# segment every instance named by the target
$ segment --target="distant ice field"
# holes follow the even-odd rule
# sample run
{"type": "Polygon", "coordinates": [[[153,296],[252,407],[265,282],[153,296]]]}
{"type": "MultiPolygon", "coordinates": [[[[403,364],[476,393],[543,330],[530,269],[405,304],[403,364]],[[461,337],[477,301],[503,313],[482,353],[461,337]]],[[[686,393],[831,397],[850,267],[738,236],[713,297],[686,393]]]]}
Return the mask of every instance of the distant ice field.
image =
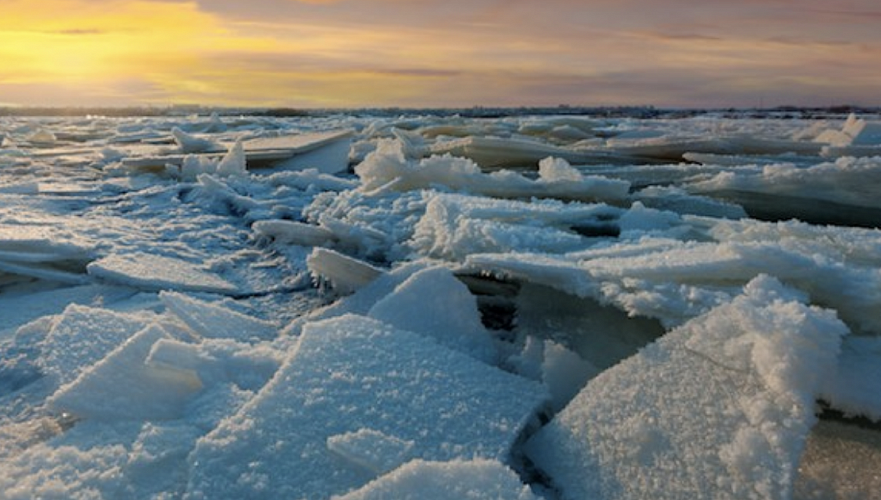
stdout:
{"type": "Polygon", "coordinates": [[[0,117],[0,499],[277,499],[789,499],[808,500],[881,498],[881,136],[879,116],[790,114],[786,117],[700,113],[678,119],[514,114],[492,118],[365,112],[318,116],[0,117]]]}

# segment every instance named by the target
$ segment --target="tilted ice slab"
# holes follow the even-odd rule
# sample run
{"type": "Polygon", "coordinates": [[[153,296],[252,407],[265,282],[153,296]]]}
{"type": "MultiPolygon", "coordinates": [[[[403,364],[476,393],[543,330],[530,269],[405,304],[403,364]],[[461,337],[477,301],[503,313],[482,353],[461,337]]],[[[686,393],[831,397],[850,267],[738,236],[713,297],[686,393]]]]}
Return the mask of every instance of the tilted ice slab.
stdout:
{"type": "Polygon", "coordinates": [[[316,248],[308,258],[310,269],[319,281],[329,280],[339,293],[354,293],[334,304],[297,320],[285,329],[286,334],[297,334],[306,322],[349,314],[365,315],[401,329],[431,337],[445,347],[466,353],[489,364],[497,364],[497,350],[488,332],[482,323],[476,300],[466,286],[446,267],[417,263],[405,265],[386,273],[367,264],[329,250],[316,248]],[[425,308],[426,297],[430,297],[431,307],[425,308]]]}
{"type": "Polygon", "coordinates": [[[0,226],[0,279],[5,273],[64,283],[83,284],[89,280],[84,273],[86,264],[93,259],[96,245],[92,242],[60,229],[29,225],[13,225],[5,224],[0,226]]]}
{"type": "Polygon", "coordinates": [[[828,129],[820,132],[813,140],[818,143],[824,143],[834,148],[838,148],[845,151],[852,147],[874,147],[881,146],[881,122],[869,122],[864,119],[858,117],[852,113],[848,117],[840,129],[828,129]]]}
{"type": "Polygon", "coordinates": [[[61,313],[69,304],[96,305],[109,305],[130,297],[137,291],[133,289],[124,287],[91,284],[82,286],[55,289],[11,297],[4,297],[3,302],[4,311],[0,318],[0,337],[6,332],[10,332],[15,328],[43,316],[61,313]]]}
{"type": "MultiPolygon", "coordinates": [[[[347,281],[354,291],[351,295],[345,296],[322,308],[315,309],[303,316],[297,318],[284,328],[281,333],[286,336],[299,336],[304,326],[308,323],[342,316],[348,314],[366,316],[375,304],[392,293],[400,285],[414,274],[428,267],[425,262],[418,261],[401,265],[387,272],[383,272],[365,263],[361,264],[377,272],[367,281],[352,282],[347,281]]],[[[329,252],[324,249],[315,249],[310,256],[310,260],[319,255],[330,255],[331,259],[324,261],[321,266],[331,266],[329,274],[320,273],[315,276],[320,282],[342,274],[350,268],[348,261],[341,267],[335,266],[337,258],[358,261],[334,252],[329,252]]],[[[319,269],[313,268],[313,272],[319,269]]],[[[324,256],[319,259],[324,260],[324,256]]]]}
{"type": "Polygon", "coordinates": [[[497,363],[497,352],[492,339],[482,322],[475,298],[464,284],[456,278],[450,270],[444,267],[434,267],[417,272],[396,287],[394,291],[377,302],[368,312],[369,316],[397,328],[429,336],[445,347],[466,353],[489,364],[497,363]],[[427,299],[430,305],[426,307],[427,299]]]}
{"type": "Polygon", "coordinates": [[[172,339],[171,335],[160,326],[154,324],[140,331],[88,370],[83,371],[77,379],[61,388],[47,400],[47,404],[56,411],[69,413],[77,417],[104,421],[133,419],[137,420],[178,418],[183,415],[184,406],[191,396],[202,388],[201,382],[192,370],[169,369],[148,365],[146,362],[154,345],[162,339],[172,339]]]}
{"type": "Polygon", "coordinates": [[[70,382],[77,378],[82,371],[100,361],[108,354],[144,328],[155,318],[145,315],[122,314],[104,309],[82,306],[73,304],[66,308],[41,344],[42,356],[39,363],[44,374],[53,378],[56,383],[60,385],[70,382]]]}
{"type": "Polygon", "coordinates": [[[63,230],[40,226],[28,225],[13,225],[5,224],[0,227],[0,261],[27,263],[41,263],[66,260],[87,261],[93,258],[95,250],[95,243],[63,230]]]}
{"type": "Polygon", "coordinates": [[[367,263],[332,250],[321,248],[314,248],[307,259],[307,265],[312,275],[316,281],[330,283],[337,292],[344,295],[350,294],[374,281],[383,274],[382,270],[367,263]]]}
{"type": "Polygon", "coordinates": [[[167,149],[150,148],[145,151],[130,147],[131,156],[122,160],[122,168],[133,173],[154,171],[161,172],[167,169],[186,180],[192,180],[200,173],[211,173],[221,176],[245,174],[253,164],[281,163],[280,167],[288,170],[307,167],[318,167],[325,173],[331,174],[340,172],[348,166],[347,155],[340,158],[340,151],[347,152],[351,134],[350,130],[332,130],[330,131],[271,137],[256,138],[244,141],[218,143],[203,137],[198,137],[179,131],[173,133],[179,148],[173,153],[205,153],[201,154],[168,154],[167,149]],[[330,164],[324,164],[329,159],[330,164]]]}
{"type": "Polygon", "coordinates": [[[306,325],[297,348],[268,385],[237,414],[224,421],[200,441],[189,459],[192,467],[188,498],[327,498],[362,486],[376,476],[370,469],[390,467],[387,461],[366,467],[361,453],[358,460],[344,460],[339,453],[339,436],[359,432],[412,444],[400,457],[442,461],[477,457],[505,460],[514,441],[540,405],[547,399],[547,393],[540,385],[489,366],[441,346],[428,338],[398,329],[368,318],[350,315],[306,325]]]}
{"type": "Polygon", "coordinates": [[[878,430],[833,420],[821,420],[809,436],[800,464],[799,471],[792,498],[796,500],[859,500],[881,498],[881,475],[877,474],[881,467],[881,434],[878,430]]]}
{"type": "Polygon", "coordinates": [[[255,222],[252,226],[253,231],[260,236],[273,239],[277,244],[292,245],[290,244],[310,247],[327,245],[336,240],[334,233],[326,228],[317,225],[307,224],[295,221],[285,220],[262,220],[255,222]]]}
{"type": "Polygon", "coordinates": [[[455,140],[436,143],[430,147],[430,152],[437,155],[448,154],[471,159],[485,169],[492,169],[518,167],[534,167],[541,160],[549,156],[555,157],[578,163],[612,163],[624,161],[630,158],[620,156],[617,151],[576,151],[533,140],[492,137],[481,137],[473,136],[455,140]]]}
{"type": "Polygon", "coordinates": [[[523,485],[513,471],[498,461],[485,459],[455,460],[448,462],[431,462],[420,460],[415,460],[353,492],[334,498],[338,500],[383,500],[387,499],[406,500],[534,500],[538,499],[527,486],[523,485]]]}
{"type": "Polygon", "coordinates": [[[815,401],[823,380],[835,371],[841,338],[848,330],[832,312],[803,304],[804,297],[768,277],[759,277],[745,287],[744,294],[677,329],[635,355],[591,380],[578,396],[527,444],[527,453],[560,490],[564,499],[602,498],[607,499],[653,498],[664,499],[719,498],[782,499],[790,497],[797,467],[808,433],[815,422],[815,401]]]}
{"type": "Polygon", "coordinates": [[[90,275],[111,282],[151,291],[155,291],[167,289],[183,291],[197,291],[224,294],[234,294],[239,291],[237,286],[198,265],[179,259],[144,253],[135,253],[131,254],[114,254],[91,263],[87,269],[90,275]]]}
{"type": "Polygon", "coordinates": [[[881,337],[851,336],[842,342],[842,351],[836,373],[832,376],[825,379],[821,393],[822,398],[830,404],[834,409],[842,411],[845,415],[865,417],[876,422],[881,422],[881,337]]]}
{"type": "Polygon", "coordinates": [[[248,340],[253,339],[271,339],[277,335],[277,327],[270,322],[257,319],[230,309],[191,297],[177,292],[164,291],[159,293],[159,298],[166,308],[183,321],[196,333],[202,337],[211,338],[224,338],[248,340]]]}
{"type": "Polygon", "coordinates": [[[3,273],[7,273],[11,275],[22,276],[61,283],[78,285],[85,284],[89,281],[88,277],[84,274],[78,271],[82,269],[81,265],[76,266],[80,269],[72,271],[64,269],[60,269],[56,266],[52,264],[43,265],[39,264],[29,264],[0,261],[0,277],[3,277],[3,273]]]}

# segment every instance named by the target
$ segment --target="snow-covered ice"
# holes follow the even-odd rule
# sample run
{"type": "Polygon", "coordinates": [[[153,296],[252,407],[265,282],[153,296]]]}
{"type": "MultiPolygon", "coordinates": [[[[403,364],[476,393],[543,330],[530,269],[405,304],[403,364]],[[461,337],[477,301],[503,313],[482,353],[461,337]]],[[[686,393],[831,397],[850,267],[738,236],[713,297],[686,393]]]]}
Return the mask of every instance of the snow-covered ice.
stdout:
{"type": "Polygon", "coordinates": [[[0,499],[61,498],[342,498],[533,499],[752,498],[814,500],[878,497],[881,424],[881,119],[878,115],[741,114],[703,113],[692,117],[526,116],[519,112],[494,118],[369,111],[284,118],[262,116],[66,117],[0,119],[0,499]]]}
{"type": "Polygon", "coordinates": [[[266,498],[277,497],[326,498],[361,486],[374,477],[369,469],[381,467],[382,458],[365,471],[361,460],[339,455],[339,435],[368,429],[403,443],[413,442],[406,454],[415,458],[440,461],[475,457],[507,459],[518,436],[547,396],[539,385],[444,348],[430,339],[365,317],[348,315],[307,325],[292,353],[267,387],[245,407],[199,441],[191,457],[192,470],[187,493],[192,498],[266,498]]]}
{"type": "Polygon", "coordinates": [[[747,284],[744,294],[667,334],[661,340],[595,378],[556,418],[526,445],[536,466],[548,473],[566,499],[597,498],[787,498],[791,493],[797,464],[809,430],[816,420],[814,406],[822,381],[833,374],[842,336],[849,332],[832,312],[802,305],[800,295],[787,290],[772,278],[760,277],[747,284]]]}
{"type": "Polygon", "coordinates": [[[516,474],[498,461],[485,459],[457,460],[447,462],[431,462],[420,460],[415,460],[353,492],[333,498],[340,500],[376,500],[392,498],[403,500],[490,500],[494,499],[519,500],[534,500],[540,498],[532,493],[527,486],[522,484],[516,474]]]}

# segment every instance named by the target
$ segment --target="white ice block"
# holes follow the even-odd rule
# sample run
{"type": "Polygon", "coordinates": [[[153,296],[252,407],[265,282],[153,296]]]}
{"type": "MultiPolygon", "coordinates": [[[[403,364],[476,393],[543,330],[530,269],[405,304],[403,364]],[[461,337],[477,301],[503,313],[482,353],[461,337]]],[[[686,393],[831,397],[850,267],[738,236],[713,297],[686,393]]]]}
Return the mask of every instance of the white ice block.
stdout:
{"type": "Polygon", "coordinates": [[[328,438],[368,429],[414,445],[408,454],[415,458],[440,461],[477,457],[505,460],[519,434],[548,395],[541,385],[486,365],[417,334],[399,330],[366,317],[349,315],[305,326],[298,347],[269,384],[237,414],[229,418],[200,441],[190,458],[192,471],[187,493],[191,499],[244,498],[326,498],[364,485],[376,476],[327,450],[328,438]]]}
{"type": "Polygon", "coordinates": [[[186,323],[191,329],[202,337],[213,338],[226,338],[247,340],[252,338],[271,339],[277,335],[277,327],[272,323],[249,316],[219,305],[214,304],[180,293],[168,291],[162,291],[158,296],[167,309],[186,323]]]}
{"type": "Polygon", "coordinates": [[[145,363],[154,344],[160,340],[169,338],[169,334],[159,326],[153,325],[141,331],[82,374],[74,381],[62,387],[47,400],[49,407],[56,411],[68,413],[81,418],[109,421],[116,420],[139,420],[179,418],[183,413],[184,405],[203,386],[195,373],[179,370],[168,370],[149,366],[145,363]]]}
{"type": "Polygon", "coordinates": [[[450,270],[444,267],[434,267],[417,272],[371,308],[368,315],[395,327],[429,336],[445,347],[467,353],[475,358],[492,364],[497,361],[497,353],[491,337],[482,323],[476,300],[464,284],[457,279],[450,270]]]}
{"type": "Polygon", "coordinates": [[[841,336],[848,332],[833,312],[802,304],[799,297],[771,278],[759,277],[746,286],[744,294],[675,330],[637,354],[591,380],[583,391],[527,444],[527,452],[538,468],[546,472],[567,500],[591,498],[618,499],[646,498],[661,499],[711,498],[724,499],[789,499],[804,443],[815,421],[815,400],[824,379],[835,372],[841,336]]]}
{"type": "Polygon", "coordinates": [[[42,344],[43,357],[39,361],[44,374],[51,376],[60,384],[65,384],[77,378],[82,371],[102,360],[105,356],[148,325],[151,319],[145,315],[123,314],[101,309],[73,304],[67,307],[42,344]]]}

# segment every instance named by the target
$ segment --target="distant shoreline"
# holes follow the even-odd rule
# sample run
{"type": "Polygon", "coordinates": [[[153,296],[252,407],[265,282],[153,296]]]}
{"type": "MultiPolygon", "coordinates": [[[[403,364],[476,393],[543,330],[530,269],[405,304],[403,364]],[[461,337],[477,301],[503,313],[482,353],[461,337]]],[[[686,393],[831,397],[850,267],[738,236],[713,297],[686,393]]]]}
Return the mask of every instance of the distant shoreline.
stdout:
{"type": "Polygon", "coordinates": [[[158,107],[0,107],[0,117],[83,117],[92,116],[115,117],[145,117],[190,116],[194,115],[292,117],[321,117],[342,114],[372,116],[459,116],[471,118],[492,118],[543,115],[637,118],[684,118],[708,114],[719,115],[732,118],[814,118],[835,117],[852,113],[861,114],[881,114],[881,107],[871,107],[847,105],[812,107],[783,106],[763,108],[659,108],[652,106],[583,106],[509,107],[417,108],[384,107],[370,108],[298,108],[280,107],[268,108],[189,106],[158,107]]]}

